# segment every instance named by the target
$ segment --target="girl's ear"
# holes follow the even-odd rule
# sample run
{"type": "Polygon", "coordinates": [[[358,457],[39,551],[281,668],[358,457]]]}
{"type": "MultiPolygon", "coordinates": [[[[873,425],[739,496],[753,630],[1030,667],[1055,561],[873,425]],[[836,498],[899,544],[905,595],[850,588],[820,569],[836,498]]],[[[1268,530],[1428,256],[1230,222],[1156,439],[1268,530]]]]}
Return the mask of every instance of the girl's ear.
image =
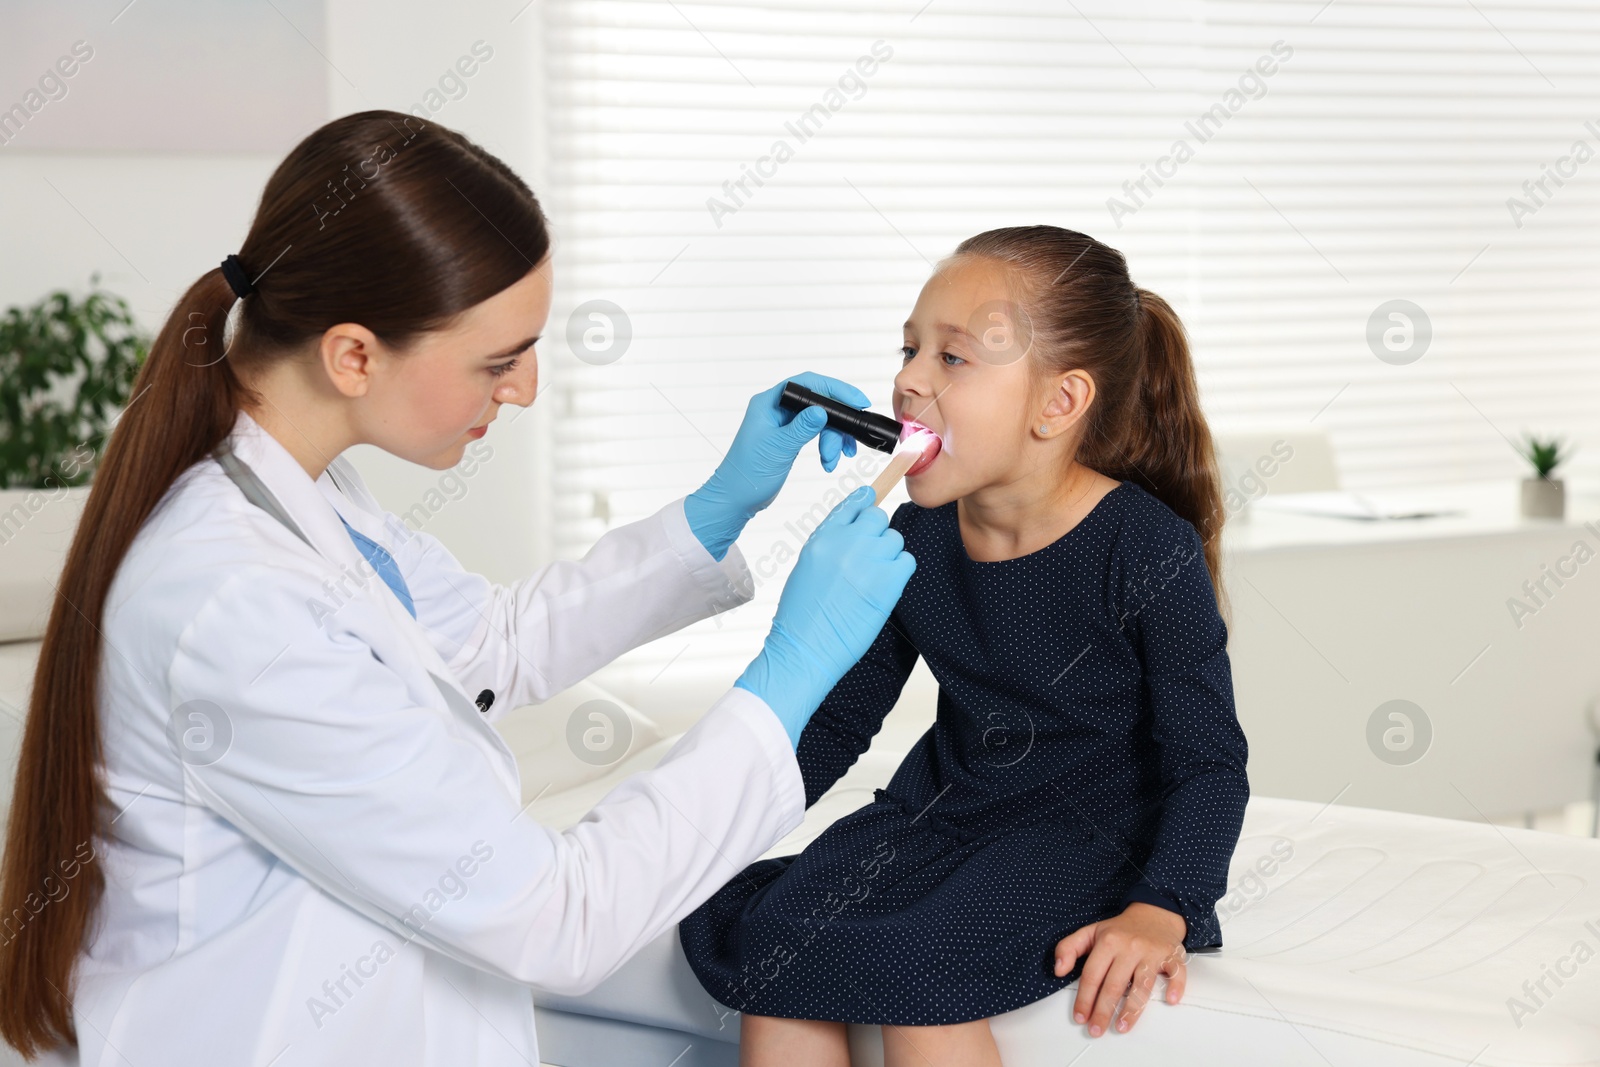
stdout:
{"type": "Polygon", "coordinates": [[[1055,388],[1043,410],[1040,425],[1050,425],[1050,436],[1056,435],[1079,422],[1087,411],[1096,394],[1095,384],[1091,376],[1084,370],[1075,368],[1060,375],[1057,379],[1055,388]]]}

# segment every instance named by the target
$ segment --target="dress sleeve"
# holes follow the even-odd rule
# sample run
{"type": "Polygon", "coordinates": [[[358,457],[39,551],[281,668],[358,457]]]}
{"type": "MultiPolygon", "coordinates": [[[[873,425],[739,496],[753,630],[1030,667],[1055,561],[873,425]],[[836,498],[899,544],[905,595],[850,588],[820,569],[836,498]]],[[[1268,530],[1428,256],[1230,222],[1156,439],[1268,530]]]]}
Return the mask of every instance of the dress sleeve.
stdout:
{"type": "Polygon", "coordinates": [[[1121,621],[1142,663],[1153,740],[1157,750],[1162,802],[1155,841],[1137,880],[1127,892],[1122,904],[1140,901],[1178,912],[1186,921],[1185,947],[1192,950],[1222,944],[1214,903],[1225,894],[1229,862],[1238,839],[1249,794],[1246,772],[1247,742],[1236,716],[1225,624],[1219,612],[1200,537],[1192,525],[1180,519],[1140,549],[1123,574],[1119,610],[1121,621]]]}
{"type": "Polygon", "coordinates": [[[805,788],[807,809],[815,803],[866,751],[898,697],[917,660],[919,652],[901,632],[892,614],[866,654],[837,683],[805,726],[796,752],[805,788]]]}
{"type": "MultiPolygon", "coordinates": [[[[805,787],[807,809],[814,804],[865,752],[897,700],[920,654],[907,636],[897,607],[863,657],[846,673],[824,699],[803,730],[796,752],[805,787]]],[[[900,506],[890,524],[904,534],[910,503],[900,506]]]]}

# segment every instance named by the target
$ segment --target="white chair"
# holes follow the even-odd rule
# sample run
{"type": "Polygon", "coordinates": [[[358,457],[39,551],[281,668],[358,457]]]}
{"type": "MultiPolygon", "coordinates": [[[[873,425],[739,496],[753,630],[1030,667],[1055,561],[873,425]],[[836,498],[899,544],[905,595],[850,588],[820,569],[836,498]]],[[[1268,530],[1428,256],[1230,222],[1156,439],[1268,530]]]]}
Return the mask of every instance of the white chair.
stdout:
{"type": "Polygon", "coordinates": [[[1332,447],[1325,430],[1307,425],[1233,432],[1212,432],[1224,488],[1247,501],[1267,494],[1337,490],[1340,486],[1332,447]]]}

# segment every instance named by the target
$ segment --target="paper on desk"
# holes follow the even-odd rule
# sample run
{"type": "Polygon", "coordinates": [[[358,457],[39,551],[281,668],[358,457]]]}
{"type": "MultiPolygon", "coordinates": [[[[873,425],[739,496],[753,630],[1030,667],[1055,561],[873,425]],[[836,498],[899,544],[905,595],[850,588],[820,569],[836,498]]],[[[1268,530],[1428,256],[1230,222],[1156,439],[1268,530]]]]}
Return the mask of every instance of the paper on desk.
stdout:
{"type": "Polygon", "coordinates": [[[1358,494],[1347,490],[1272,494],[1256,501],[1250,506],[1260,510],[1371,521],[1390,519],[1410,519],[1459,514],[1461,510],[1426,505],[1419,501],[1393,497],[1385,498],[1369,494],[1358,494]]]}

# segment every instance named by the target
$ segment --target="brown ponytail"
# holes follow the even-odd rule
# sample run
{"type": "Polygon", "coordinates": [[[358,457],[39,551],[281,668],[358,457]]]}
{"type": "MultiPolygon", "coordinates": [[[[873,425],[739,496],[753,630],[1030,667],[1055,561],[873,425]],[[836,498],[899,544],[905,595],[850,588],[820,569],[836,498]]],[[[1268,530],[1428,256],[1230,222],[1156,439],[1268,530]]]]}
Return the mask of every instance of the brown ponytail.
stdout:
{"type": "Polygon", "coordinates": [[[1161,296],[1139,287],[1140,321],[1136,346],[1143,354],[1144,369],[1139,390],[1142,427],[1121,439],[1129,477],[1136,480],[1194,526],[1200,536],[1221,612],[1226,619],[1230,612],[1220,579],[1222,529],[1225,513],[1212,437],[1200,407],[1198,387],[1184,328],[1175,311],[1161,296]]]}
{"type": "Polygon", "coordinates": [[[1082,233],[1051,226],[1029,226],[991,230],[963,241],[954,254],[982,256],[1012,267],[1020,283],[1020,302],[1032,340],[1033,366],[1041,378],[1078,367],[1088,372],[1097,386],[1075,456],[1080,463],[1107,476],[1138,483],[1192,525],[1199,535],[1218,604],[1225,621],[1231,614],[1221,577],[1221,537],[1225,514],[1212,437],[1199,404],[1198,388],[1183,325],[1165,299],[1132,283],[1123,254],[1082,233]]]}
{"type": "Polygon", "coordinates": [[[396,111],[367,111],[329,122],[302,141],[272,174],[238,257],[256,288],[241,302],[235,336],[223,337],[236,298],[219,267],[207,272],[186,291],[160,330],[103,451],[67,558],[40,651],[19,759],[0,885],[0,1035],[28,1059],[63,1042],[77,1044],[72,1009],[75,964],[87,941],[105,885],[96,843],[112,813],[101,783],[100,660],[105,650],[100,627],[108,592],[131,542],[178,477],[228,436],[239,409],[259,402],[245,384],[252,371],[292,355],[337,322],[360,322],[397,349],[520,280],[542,263],[550,245],[543,215],[531,191],[505,164],[453,131],[396,111]]]}

